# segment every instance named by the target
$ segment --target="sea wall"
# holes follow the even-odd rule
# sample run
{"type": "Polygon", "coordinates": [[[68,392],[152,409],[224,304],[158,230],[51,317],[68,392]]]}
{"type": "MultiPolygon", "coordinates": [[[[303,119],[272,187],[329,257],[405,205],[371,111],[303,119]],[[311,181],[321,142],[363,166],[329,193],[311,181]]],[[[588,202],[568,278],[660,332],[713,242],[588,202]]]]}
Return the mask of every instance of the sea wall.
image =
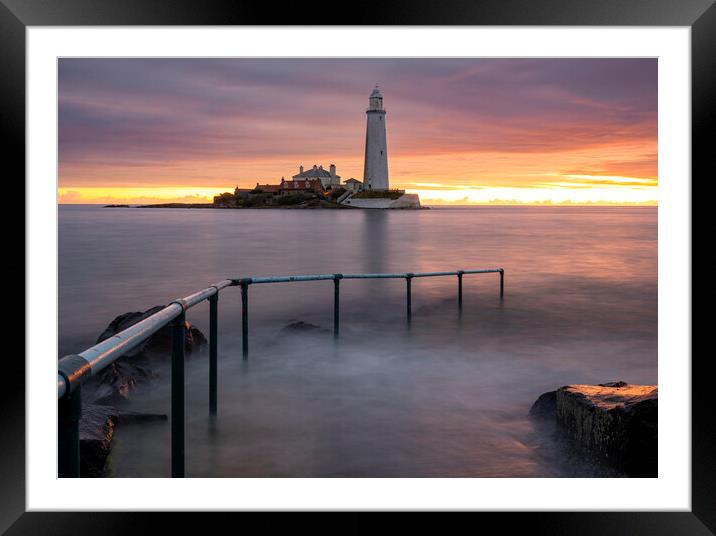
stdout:
{"type": "Polygon", "coordinates": [[[357,208],[374,209],[416,209],[421,208],[420,201],[418,194],[404,194],[397,199],[383,198],[366,198],[364,199],[352,197],[348,199],[344,202],[345,205],[357,208]]]}

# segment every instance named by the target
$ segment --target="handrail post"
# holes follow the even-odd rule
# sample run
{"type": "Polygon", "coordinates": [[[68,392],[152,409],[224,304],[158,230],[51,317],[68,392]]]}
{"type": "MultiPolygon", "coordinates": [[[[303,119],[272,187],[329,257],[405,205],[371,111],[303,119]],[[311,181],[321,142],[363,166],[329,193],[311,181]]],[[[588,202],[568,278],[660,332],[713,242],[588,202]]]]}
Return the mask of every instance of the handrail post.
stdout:
{"type": "Polygon", "coordinates": [[[171,378],[171,477],[180,478],[185,476],[185,377],[184,373],[185,343],[185,312],[184,310],[172,321],[172,355],[171,378]]]}
{"type": "Polygon", "coordinates": [[[209,413],[212,417],[217,415],[217,396],[218,356],[218,288],[216,293],[208,298],[210,309],[209,344],[210,355],[209,356],[209,413]]]}
{"type": "Polygon", "coordinates": [[[242,352],[244,361],[248,359],[248,287],[250,280],[246,279],[240,280],[242,307],[242,352]]]}
{"type": "Polygon", "coordinates": [[[406,281],[406,294],[407,320],[410,324],[412,315],[411,298],[411,282],[414,275],[413,273],[408,273],[405,275],[406,281]]]}
{"type": "Polygon", "coordinates": [[[464,272],[463,270],[459,270],[457,274],[458,280],[458,306],[460,310],[462,310],[463,300],[463,278],[464,272]]]}
{"type": "Polygon", "coordinates": [[[340,305],[339,301],[340,295],[340,281],[343,277],[342,274],[334,274],[334,337],[338,338],[339,334],[340,312],[340,305]]]}
{"type": "Polygon", "coordinates": [[[504,296],[504,269],[500,269],[500,298],[502,299],[504,296]]]}
{"type": "MultiPolygon", "coordinates": [[[[58,402],[58,478],[78,478],[80,474],[80,454],[79,431],[79,422],[81,415],[81,387],[77,386],[74,391],[62,397],[58,402]]],[[[67,389],[71,388],[67,382],[67,389]]]]}

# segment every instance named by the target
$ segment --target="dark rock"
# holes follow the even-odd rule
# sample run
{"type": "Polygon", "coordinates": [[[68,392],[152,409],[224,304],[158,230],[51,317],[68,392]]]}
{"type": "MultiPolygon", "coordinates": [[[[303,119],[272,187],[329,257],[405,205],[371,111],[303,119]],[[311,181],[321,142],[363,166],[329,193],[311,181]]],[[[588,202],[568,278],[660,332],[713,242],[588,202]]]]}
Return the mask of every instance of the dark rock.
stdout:
{"type": "MultiPolygon", "coordinates": [[[[84,404],[80,421],[80,476],[103,476],[107,457],[109,453],[115,427],[119,423],[166,419],[166,415],[146,414],[128,411],[120,411],[114,406],[126,401],[137,386],[159,376],[154,370],[162,357],[167,363],[171,354],[171,326],[165,326],[137,348],[126,354],[84,384],[83,389],[84,404]]],[[[156,306],[143,312],[134,312],[126,313],[115,318],[97,339],[98,343],[109,338],[161,310],[163,306],[156,306]]],[[[208,343],[200,330],[186,322],[185,350],[187,354],[198,353],[208,343]]]]}
{"type": "Polygon", "coordinates": [[[302,321],[297,321],[289,324],[282,328],[281,333],[298,333],[313,332],[320,329],[319,326],[309,323],[302,321]]]}
{"type": "Polygon", "coordinates": [[[112,364],[90,380],[84,389],[91,401],[100,404],[116,404],[129,398],[133,390],[140,384],[157,377],[156,373],[149,369],[145,360],[140,356],[135,356],[129,360],[124,361],[120,359],[112,364]]]}
{"type": "Polygon", "coordinates": [[[139,412],[132,411],[120,410],[118,414],[118,422],[123,424],[130,423],[144,422],[161,421],[169,419],[167,414],[159,414],[139,412]]]}
{"type": "MultiPolygon", "coordinates": [[[[158,376],[154,369],[160,361],[168,363],[171,355],[171,326],[167,325],[148,338],[144,343],[126,354],[89,381],[85,390],[90,401],[102,404],[115,404],[127,399],[138,385],[158,376]]],[[[143,312],[131,312],[120,315],[113,320],[97,339],[97,343],[107,339],[163,309],[163,306],[155,306],[143,312]]],[[[189,355],[198,353],[206,347],[207,340],[199,329],[186,322],[185,352],[189,355]]]]}
{"type": "MultiPolygon", "coordinates": [[[[159,330],[138,347],[129,352],[125,357],[129,357],[141,354],[151,357],[156,357],[160,356],[169,357],[171,352],[171,326],[167,325],[159,330]]],[[[162,310],[165,306],[155,306],[143,312],[130,312],[117,316],[100,335],[97,339],[98,343],[116,334],[162,310]]],[[[207,343],[206,337],[196,328],[186,321],[185,351],[189,354],[200,351],[207,343]]]]}
{"type": "Polygon", "coordinates": [[[614,382],[609,382],[601,384],[597,384],[600,386],[605,387],[625,387],[629,384],[623,381],[616,381],[614,382]]]}
{"type": "Polygon", "coordinates": [[[558,432],[569,438],[591,457],[621,469],[629,476],[642,477],[657,477],[658,401],[658,388],[654,386],[631,385],[624,382],[612,382],[598,385],[569,385],[540,396],[530,410],[531,416],[556,420],[558,432]]]}
{"type": "Polygon", "coordinates": [[[100,477],[105,476],[107,459],[111,450],[111,445],[116,427],[120,423],[124,424],[131,423],[163,420],[167,420],[167,414],[157,414],[120,410],[113,406],[103,404],[85,403],[82,408],[82,412],[79,424],[80,446],[80,477],[100,477]]]}
{"type": "Polygon", "coordinates": [[[632,406],[628,410],[631,414],[624,431],[625,441],[619,454],[626,473],[636,477],[658,477],[658,400],[654,398],[639,403],[632,406]]]}
{"type": "Polygon", "coordinates": [[[115,427],[118,420],[118,411],[111,406],[84,403],[79,424],[80,448],[80,477],[99,477],[104,476],[106,460],[109,454],[115,427]]]}
{"type": "Polygon", "coordinates": [[[543,394],[538,398],[530,409],[529,414],[532,418],[550,419],[554,419],[556,415],[556,391],[551,391],[543,394]]]}

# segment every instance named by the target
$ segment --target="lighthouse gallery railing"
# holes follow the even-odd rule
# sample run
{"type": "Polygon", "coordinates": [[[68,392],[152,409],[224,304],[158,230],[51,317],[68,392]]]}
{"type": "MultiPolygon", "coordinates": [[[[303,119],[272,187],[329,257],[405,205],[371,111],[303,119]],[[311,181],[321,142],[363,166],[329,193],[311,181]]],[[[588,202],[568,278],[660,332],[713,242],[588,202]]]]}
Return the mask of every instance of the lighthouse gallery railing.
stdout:
{"type": "Polygon", "coordinates": [[[456,276],[458,281],[458,307],[462,309],[463,295],[463,276],[473,274],[500,273],[500,298],[504,297],[504,268],[412,273],[296,275],[291,276],[227,279],[184,298],[174,300],[160,311],[80,353],[63,357],[58,362],[57,388],[58,404],[58,477],[79,477],[80,469],[79,434],[79,422],[81,415],[81,385],[143,342],[167,324],[172,326],[171,391],[171,477],[183,477],[185,473],[185,422],[184,405],[185,401],[184,346],[186,324],[185,316],[188,309],[206,300],[210,304],[209,349],[209,411],[212,416],[217,414],[218,292],[230,286],[241,287],[242,313],[242,359],[248,359],[248,290],[250,285],[257,284],[330,280],[334,282],[334,336],[338,338],[340,326],[340,282],[349,279],[404,279],[406,283],[406,313],[409,324],[412,317],[411,294],[412,278],[456,276]]]}

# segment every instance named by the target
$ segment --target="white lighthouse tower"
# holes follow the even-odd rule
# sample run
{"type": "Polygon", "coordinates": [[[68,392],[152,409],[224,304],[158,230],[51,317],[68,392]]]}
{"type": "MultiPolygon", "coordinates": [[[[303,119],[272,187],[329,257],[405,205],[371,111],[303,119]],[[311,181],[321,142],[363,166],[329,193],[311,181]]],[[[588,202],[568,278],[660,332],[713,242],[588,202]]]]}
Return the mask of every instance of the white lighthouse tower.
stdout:
{"type": "Polygon", "coordinates": [[[366,111],[367,121],[364,173],[363,187],[367,190],[387,190],[389,186],[385,120],[386,112],[383,108],[383,98],[377,85],[369,97],[369,106],[366,111]]]}

